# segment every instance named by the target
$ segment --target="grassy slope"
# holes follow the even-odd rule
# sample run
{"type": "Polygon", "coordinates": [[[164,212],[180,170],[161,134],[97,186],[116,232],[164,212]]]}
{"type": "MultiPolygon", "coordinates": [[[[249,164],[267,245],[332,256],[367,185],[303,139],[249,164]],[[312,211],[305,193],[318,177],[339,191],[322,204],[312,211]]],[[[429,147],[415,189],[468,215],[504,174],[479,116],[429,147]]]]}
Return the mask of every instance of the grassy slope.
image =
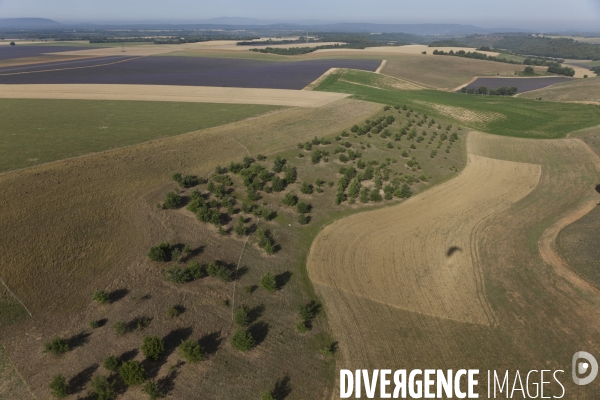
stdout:
{"type": "Polygon", "coordinates": [[[349,74],[344,72],[332,74],[319,85],[316,90],[354,94],[355,98],[386,104],[406,104],[415,110],[426,112],[430,115],[441,116],[431,105],[435,104],[445,106],[458,107],[478,113],[500,113],[506,118],[488,122],[462,122],[456,119],[456,123],[463,123],[473,128],[496,134],[527,138],[560,138],[574,130],[596,125],[600,123],[600,107],[592,105],[572,104],[559,104],[515,98],[475,96],[429,90],[413,91],[398,91],[381,89],[369,87],[363,85],[376,85],[375,74],[354,71],[349,74]],[[356,83],[342,82],[338,79],[343,75],[345,80],[356,83]]]}
{"type": "Polygon", "coordinates": [[[21,379],[16,373],[3,347],[0,344],[0,399],[22,399],[33,398],[29,392],[21,379]]]}
{"type": "MultiPolygon", "coordinates": [[[[0,175],[0,195],[5,210],[0,216],[2,232],[8,234],[0,244],[4,279],[36,317],[0,330],[3,345],[12,353],[15,349],[26,349],[27,356],[14,361],[17,368],[40,398],[46,398],[48,380],[60,371],[70,378],[112,353],[117,354],[139,348],[142,335],[155,334],[163,336],[173,329],[193,327],[194,339],[217,331],[223,339],[218,352],[206,363],[185,366],[176,380],[174,398],[193,398],[191,390],[202,392],[208,398],[246,398],[270,387],[284,374],[289,373],[295,397],[316,398],[334,377],[334,364],[318,355],[327,337],[317,334],[327,322],[315,322],[315,329],[305,336],[298,336],[294,330],[299,302],[306,301],[295,270],[296,261],[289,258],[307,248],[297,246],[302,230],[288,236],[285,229],[273,226],[274,235],[283,250],[274,257],[266,257],[251,242],[244,253],[243,264],[249,268],[238,283],[236,305],[244,303],[251,307],[266,305],[260,321],[270,325],[268,334],[256,350],[245,356],[231,349],[227,339],[231,332],[231,309],[222,306],[223,299],[231,297],[232,287],[208,278],[196,283],[200,286],[174,287],[163,282],[164,267],[145,265],[147,248],[161,241],[185,242],[206,247],[199,256],[201,262],[217,258],[236,263],[243,242],[233,236],[218,236],[213,227],[201,224],[192,216],[156,210],[155,205],[173,185],[169,176],[177,171],[205,176],[219,164],[225,165],[246,155],[246,147],[253,155],[284,151],[319,134],[331,137],[381,109],[379,105],[344,100],[316,109],[294,108],[237,123],[56,163],[48,164],[0,175]],[[23,329],[35,329],[44,340],[55,335],[70,337],[86,330],[91,318],[108,318],[107,327],[93,332],[88,344],[79,347],[58,360],[40,355],[39,336],[23,336],[23,329]],[[260,291],[250,294],[243,290],[244,286],[255,284],[267,268],[275,273],[293,270],[292,280],[275,296],[260,291]],[[139,315],[157,316],[146,331],[117,338],[111,326],[116,320],[127,321],[139,315]],[[112,307],[98,307],[91,302],[90,294],[96,288],[127,289],[132,292],[112,307]],[[189,309],[177,321],[165,319],[165,307],[181,302],[189,309]],[[139,302],[140,295],[152,293],[151,300],[139,302]],[[44,193],[44,201],[27,193],[44,193]],[[46,293],[52,293],[52,304],[47,301],[46,293]]],[[[293,224],[297,216],[292,215],[288,221],[293,224]]],[[[327,196],[335,194],[331,188],[327,196]]]]}
{"type": "MultiPolygon", "coordinates": [[[[570,101],[591,101],[600,102],[600,77],[592,77],[585,79],[579,79],[561,83],[542,89],[524,93],[518,96],[520,97],[533,99],[540,97],[545,101],[559,101],[563,102],[570,101]]],[[[590,73],[590,77],[594,74],[590,73]]]]}
{"type": "Polygon", "coordinates": [[[1,99],[0,104],[0,113],[3,117],[0,132],[0,172],[26,167],[42,163],[130,145],[158,138],[171,136],[233,122],[279,108],[279,107],[256,105],[215,104],[119,101],[1,99]]]}

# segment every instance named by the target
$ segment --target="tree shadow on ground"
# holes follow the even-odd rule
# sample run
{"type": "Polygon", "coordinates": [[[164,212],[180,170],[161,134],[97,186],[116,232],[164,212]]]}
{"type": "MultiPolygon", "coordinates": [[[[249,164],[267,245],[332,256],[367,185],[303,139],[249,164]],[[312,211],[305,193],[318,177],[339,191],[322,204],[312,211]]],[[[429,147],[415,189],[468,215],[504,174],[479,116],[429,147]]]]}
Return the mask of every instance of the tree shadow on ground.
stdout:
{"type": "Polygon", "coordinates": [[[121,363],[130,361],[132,360],[138,355],[139,351],[137,348],[125,352],[121,354],[118,358],[121,363]]]}
{"type": "Polygon", "coordinates": [[[252,335],[257,346],[263,342],[266,338],[268,334],[269,330],[269,324],[261,321],[262,322],[257,322],[252,325],[248,330],[252,335]]]}
{"type": "Polygon", "coordinates": [[[167,358],[182,342],[190,337],[193,331],[193,327],[186,327],[174,330],[169,333],[163,338],[164,344],[164,349],[163,358],[167,358]]]}
{"type": "Polygon", "coordinates": [[[111,292],[109,295],[110,302],[116,302],[120,300],[126,296],[129,292],[129,290],[125,288],[121,288],[123,289],[118,289],[111,292]]]}
{"type": "Polygon", "coordinates": [[[243,276],[249,271],[249,268],[246,266],[241,267],[236,270],[238,271],[235,271],[235,265],[234,268],[234,280],[238,280],[243,276]]]}
{"type": "Polygon", "coordinates": [[[290,394],[292,390],[290,383],[290,378],[287,373],[283,378],[279,379],[275,384],[275,387],[272,393],[274,398],[277,400],[282,400],[286,398],[290,394]]]}
{"type": "Polygon", "coordinates": [[[204,349],[207,356],[216,353],[223,339],[221,337],[221,331],[216,331],[206,335],[201,338],[198,342],[204,349]]]}
{"type": "Polygon", "coordinates": [[[71,350],[84,345],[85,344],[89,341],[89,336],[91,336],[91,333],[87,332],[81,332],[67,339],[69,350],[71,350]]]}
{"type": "Polygon", "coordinates": [[[248,320],[249,324],[251,324],[258,320],[263,314],[265,310],[265,306],[262,304],[259,305],[254,307],[248,310],[248,320]]]}
{"type": "Polygon", "coordinates": [[[452,246],[447,250],[446,255],[447,257],[451,257],[453,255],[458,252],[462,252],[462,250],[460,247],[456,246],[452,246]]]}
{"type": "Polygon", "coordinates": [[[98,368],[100,366],[97,364],[93,364],[78,373],[74,376],[68,381],[68,385],[69,393],[73,394],[78,393],[84,389],[86,385],[90,380],[92,376],[98,368]]]}
{"type": "Polygon", "coordinates": [[[104,318],[97,321],[97,323],[99,328],[105,326],[108,321],[108,319],[104,318]]]}
{"type": "Polygon", "coordinates": [[[168,374],[162,378],[157,380],[157,384],[161,393],[165,396],[169,395],[173,390],[175,385],[175,381],[179,373],[179,368],[185,363],[179,361],[172,370],[170,370],[168,374]]]}
{"type": "Polygon", "coordinates": [[[181,262],[186,262],[193,258],[194,257],[199,255],[203,253],[205,249],[205,245],[201,245],[196,248],[192,249],[189,253],[183,253],[184,246],[185,245],[181,244],[181,250],[183,254],[182,259],[181,257],[181,262]]]}
{"type": "Polygon", "coordinates": [[[275,276],[276,286],[278,290],[282,289],[289,281],[291,279],[292,273],[288,271],[286,271],[282,273],[275,276]]]}

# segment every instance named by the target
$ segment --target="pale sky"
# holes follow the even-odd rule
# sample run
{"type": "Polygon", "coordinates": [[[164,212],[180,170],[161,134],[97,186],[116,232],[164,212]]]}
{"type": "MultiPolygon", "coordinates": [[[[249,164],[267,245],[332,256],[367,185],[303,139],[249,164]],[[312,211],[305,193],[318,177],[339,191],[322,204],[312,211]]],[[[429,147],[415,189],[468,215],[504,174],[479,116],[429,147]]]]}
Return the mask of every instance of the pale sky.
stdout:
{"type": "Polygon", "coordinates": [[[459,23],[487,27],[514,27],[538,29],[550,28],[561,29],[587,29],[600,30],[600,0],[571,0],[567,2],[547,0],[460,0],[456,1],[442,0],[371,0],[367,1],[345,0],[252,0],[200,0],[0,0],[0,18],[27,17],[49,18],[62,22],[116,22],[121,21],[194,22],[217,17],[243,17],[280,22],[308,21],[339,22],[418,23],[459,23]]]}

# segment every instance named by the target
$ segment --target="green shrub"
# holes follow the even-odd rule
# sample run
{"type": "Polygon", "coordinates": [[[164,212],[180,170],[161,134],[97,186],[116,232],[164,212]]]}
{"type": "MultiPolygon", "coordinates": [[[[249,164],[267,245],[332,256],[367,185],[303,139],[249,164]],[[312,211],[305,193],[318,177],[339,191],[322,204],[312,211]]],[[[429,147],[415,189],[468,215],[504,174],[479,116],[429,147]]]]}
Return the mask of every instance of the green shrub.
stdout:
{"type": "Polygon", "coordinates": [[[57,374],[59,375],[55,375],[49,385],[50,392],[53,397],[58,398],[65,398],[68,394],[68,388],[65,377],[61,374],[57,374]]]}
{"type": "Polygon", "coordinates": [[[205,356],[205,352],[201,345],[197,342],[192,339],[187,339],[189,340],[182,341],[179,347],[179,352],[182,358],[189,362],[193,363],[198,362],[204,360],[205,356]]]}
{"type": "Polygon", "coordinates": [[[89,325],[91,329],[97,329],[99,326],[99,322],[97,320],[93,320],[89,322],[89,325]]]}
{"type": "Polygon", "coordinates": [[[152,380],[153,381],[147,381],[142,390],[143,393],[147,394],[150,400],[155,400],[159,398],[162,398],[164,395],[160,390],[156,381],[152,380]]]}
{"type": "Polygon", "coordinates": [[[370,195],[370,199],[371,201],[378,202],[382,201],[382,197],[379,192],[379,190],[373,190],[370,195]]]}
{"type": "Polygon", "coordinates": [[[133,360],[128,362],[124,362],[119,369],[119,374],[126,385],[131,386],[138,385],[144,382],[146,374],[144,367],[137,361],[133,360]]]}
{"type": "Polygon", "coordinates": [[[292,193],[288,192],[284,197],[281,202],[285,205],[290,206],[294,206],[296,205],[298,201],[298,197],[292,193]]]}
{"type": "Polygon", "coordinates": [[[304,320],[301,321],[296,324],[296,328],[297,332],[301,333],[305,333],[308,332],[309,329],[304,320]]]}
{"type": "Polygon", "coordinates": [[[238,236],[243,236],[247,234],[247,230],[244,221],[244,219],[241,215],[238,219],[238,221],[234,228],[234,230],[238,236]]]}
{"type": "Polygon", "coordinates": [[[308,224],[309,222],[309,217],[305,214],[299,214],[298,216],[298,220],[299,224],[304,225],[308,224]]]}
{"type": "Polygon", "coordinates": [[[119,358],[113,355],[111,355],[105,359],[103,363],[103,367],[107,370],[111,372],[116,372],[120,366],[120,362],[119,358]]]}
{"type": "Polygon", "coordinates": [[[93,294],[92,299],[96,301],[100,304],[107,304],[111,301],[110,300],[109,294],[105,291],[101,290],[96,290],[93,294]]]}
{"type": "Polygon", "coordinates": [[[247,308],[244,306],[240,306],[235,310],[234,315],[234,323],[239,326],[244,326],[248,325],[249,321],[249,317],[247,308]]]}
{"type": "Polygon", "coordinates": [[[261,396],[260,400],[275,400],[275,398],[271,392],[267,390],[262,393],[261,396]]]}
{"type": "Polygon", "coordinates": [[[251,349],[255,346],[255,342],[253,337],[251,333],[242,328],[236,328],[236,329],[230,340],[230,342],[235,349],[242,351],[247,351],[251,349]]]}
{"type": "Polygon", "coordinates": [[[177,306],[173,306],[168,309],[167,314],[170,317],[175,318],[173,317],[178,317],[181,313],[181,309],[177,306]]]}
{"type": "Polygon", "coordinates": [[[116,398],[117,394],[114,388],[115,383],[110,383],[105,376],[98,375],[94,377],[91,382],[92,388],[97,400],[113,400],[116,398]]]}
{"type": "Polygon", "coordinates": [[[116,334],[120,336],[124,334],[128,331],[128,328],[126,324],[122,322],[116,322],[114,325],[114,327],[116,334]]]}
{"type": "Polygon", "coordinates": [[[164,350],[164,342],[160,337],[156,336],[150,336],[144,338],[141,348],[142,352],[146,358],[151,360],[156,361],[160,358],[164,350]]]}
{"type": "Polygon", "coordinates": [[[264,230],[260,228],[259,228],[257,232],[258,238],[259,238],[259,242],[258,243],[259,247],[263,248],[267,254],[273,254],[275,251],[275,243],[271,235],[269,230],[264,230]]]}
{"type": "Polygon", "coordinates": [[[297,211],[300,213],[308,213],[310,212],[312,207],[311,205],[304,202],[299,202],[297,205],[297,211]]]}
{"type": "Polygon", "coordinates": [[[303,182],[301,186],[300,191],[305,194],[312,194],[313,192],[313,186],[310,184],[306,182],[303,182]]]}
{"type": "Polygon", "coordinates": [[[261,276],[260,282],[260,286],[264,289],[269,292],[275,292],[277,288],[276,280],[274,276],[270,273],[265,273],[265,274],[261,276]]]}
{"type": "Polygon", "coordinates": [[[59,337],[54,337],[51,341],[44,343],[44,352],[50,353],[54,355],[59,355],[63,354],[69,350],[68,342],[64,339],[59,337]]]}
{"type": "Polygon", "coordinates": [[[231,270],[221,263],[217,261],[212,261],[214,262],[209,263],[206,269],[209,276],[218,278],[224,282],[228,282],[231,281],[231,270]]]}
{"type": "Polygon", "coordinates": [[[171,267],[166,271],[166,275],[165,280],[175,283],[177,283],[181,284],[190,281],[190,278],[187,270],[177,267],[171,267]]]}
{"type": "Polygon", "coordinates": [[[150,260],[158,262],[163,262],[170,261],[171,257],[171,247],[168,242],[163,242],[157,246],[151,247],[147,255],[150,259],[150,260]]]}
{"type": "Polygon", "coordinates": [[[165,200],[163,204],[163,208],[170,209],[174,209],[179,208],[182,202],[182,197],[177,194],[173,192],[168,192],[166,195],[165,200]]]}

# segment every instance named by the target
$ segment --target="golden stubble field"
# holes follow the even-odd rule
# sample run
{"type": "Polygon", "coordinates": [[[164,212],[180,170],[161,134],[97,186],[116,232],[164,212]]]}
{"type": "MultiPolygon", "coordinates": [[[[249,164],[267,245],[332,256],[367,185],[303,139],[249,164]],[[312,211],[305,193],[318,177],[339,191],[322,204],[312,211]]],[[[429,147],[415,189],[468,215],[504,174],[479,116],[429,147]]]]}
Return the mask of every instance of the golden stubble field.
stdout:
{"type": "MultiPolygon", "coordinates": [[[[232,262],[237,260],[242,243],[232,238],[234,245],[210,241],[196,228],[197,222],[185,214],[177,220],[156,217],[155,203],[163,196],[172,174],[177,171],[205,176],[218,165],[225,165],[248,154],[269,153],[283,150],[293,143],[310,139],[316,134],[331,135],[362,121],[380,109],[379,105],[349,100],[342,100],[322,107],[289,109],[219,127],[87,156],[43,165],[0,175],[1,201],[3,205],[0,259],[3,279],[27,306],[34,316],[0,331],[0,339],[13,363],[38,398],[47,398],[47,384],[55,372],[62,371],[70,379],[95,374],[98,363],[111,352],[119,353],[139,346],[144,333],[132,334],[122,341],[114,342],[112,327],[105,333],[85,335],[87,321],[95,318],[122,319],[126,322],[147,315],[165,315],[162,307],[181,299],[180,291],[169,287],[148,264],[145,253],[150,246],[165,240],[187,240],[192,246],[205,245],[207,260],[217,258],[232,262]],[[93,343],[78,346],[58,361],[41,352],[43,342],[56,335],[93,343]],[[113,308],[103,310],[92,304],[91,293],[100,287],[112,291],[132,287],[136,290],[114,304],[113,308]],[[112,335],[110,340],[103,342],[103,335],[112,335]],[[147,294],[151,295],[147,301],[141,299],[147,294]]],[[[203,295],[191,290],[187,295],[188,316],[179,322],[182,336],[195,318],[206,322],[205,326],[228,327],[232,323],[210,307],[224,307],[220,304],[203,304],[203,295]]],[[[208,383],[219,381],[219,374],[241,374],[240,386],[255,385],[260,381],[242,367],[250,362],[242,356],[231,354],[236,361],[225,370],[204,372],[204,378],[211,398],[228,398],[230,387],[219,387],[208,383]]],[[[265,369],[278,365],[280,373],[295,373],[292,365],[286,366],[285,360],[275,363],[267,356],[265,369]]],[[[164,321],[156,320],[152,323],[156,334],[168,335],[170,328],[164,321]]],[[[218,282],[206,289],[208,297],[231,290],[218,282]]],[[[194,338],[217,340],[210,332],[194,332],[194,338]]],[[[278,343],[287,339],[277,332],[271,332],[267,338],[278,343]]],[[[197,369],[180,372],[189,379],[197,379],[197,369]]],[[[259,251],[251,248],[248,257],[260,263],[259,251]]],[[[176,395],[185,396],[187,384],[178,384],[176,395]]],[[[165,378],[169,373],[166,364],[154,375],[165,378]]],[[[288,315],[274,314],[278,318],[290,318],[292,327],[296,317],[293,311],[288,315]]],[[[264,351],[260,347],[249,357],[256,358],[264,351]]],[[[254,388],[254,393],[267,388],[254,388]]],[[[279,268],[289,268],[284,262],[279,268]]],[[[277,239],[286,244],[285,237],[277,239]]]]}
{"type": "Polygon", "coordinates": [[[27,84],[23,85],[0,85],[0,98],[41,99],[109,100],[160,101],[211,103],[277,105],[295,107],[320,107],[335,101],[348,97],[348,94],[278,89],[215,87],[163,85],[131,85],[109,84],[27,84]]]}
{"type": "MultiPolygon", "coordinates": [[[[592,384],[584,390],[569,383],[571,358],[574,352],[584,348],[598,354],[600,292],[573,273],[565,264],[546,264],[546,254],[555,254],[553,247],[544,248],[545,241],[565,220],[577,215],[582,206],[599,200],[594,188],[600,178],[598,158],[583,142],[575,139],[553,140],[516,139],[471,132],[467,144],[470,163],[458,177],[396,206],[350,217],[326,227],[313,243],[307,267],[316,290],[323,298],[326,314],[341,349],[337,368],[463,368],[527,370],[545,368],[566,370],[563,381],[571,398],[582,399],[600,393],[600,384],[592,384]]],[[[558,396],[561,388],[551,388],[558,396]]]]}

